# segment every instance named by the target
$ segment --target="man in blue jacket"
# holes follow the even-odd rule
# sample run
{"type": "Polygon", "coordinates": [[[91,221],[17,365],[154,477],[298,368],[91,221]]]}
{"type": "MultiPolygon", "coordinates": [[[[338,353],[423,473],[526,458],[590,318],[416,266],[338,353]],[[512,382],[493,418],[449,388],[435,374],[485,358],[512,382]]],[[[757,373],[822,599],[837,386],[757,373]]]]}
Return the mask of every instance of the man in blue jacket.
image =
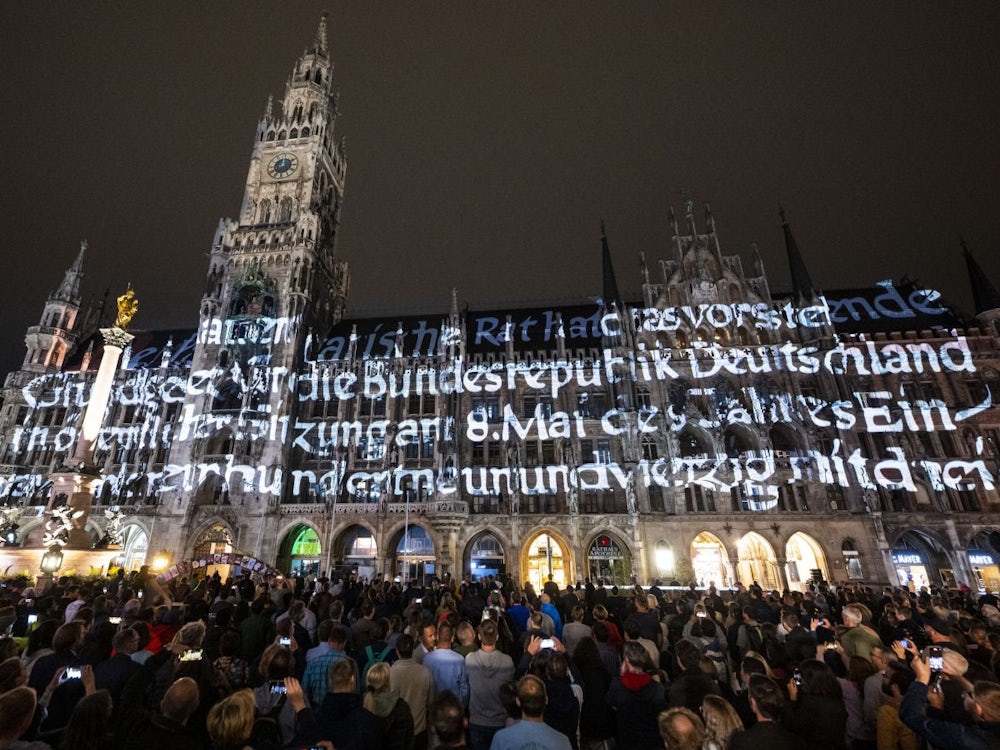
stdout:
{"type": "Polygon", "coordinates": [[[965,724],[930,715],[925,712],[925,704],[929,703],[938,709],[943,701],[943,695],[938,691],[929,693],[931,670],[912,644],[910,650],[915,656],[911,663],[916,678],[903,697],[899,712],[901,720],[915,733],[936,747],[949,747],[967,750],[995,750],[1000,747],[1000,684],[984,681],[977,682],[966,700],[966,707],[976,719],[975,724],[965,724]]]}

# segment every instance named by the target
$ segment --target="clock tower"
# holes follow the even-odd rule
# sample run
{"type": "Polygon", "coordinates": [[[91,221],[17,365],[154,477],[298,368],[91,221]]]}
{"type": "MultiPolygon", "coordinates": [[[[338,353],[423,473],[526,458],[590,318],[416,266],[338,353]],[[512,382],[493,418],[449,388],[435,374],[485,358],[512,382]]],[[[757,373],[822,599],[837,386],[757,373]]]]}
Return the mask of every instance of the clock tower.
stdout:
{"type": "Polygon", "coordinates": [[[333,66],[329,53],[325,13],[312,43],[294,65],[279,106],[269,98],[265,113],[257,125],[239,218],[220,220],[212,247],[207,284],[202,302],[195,368],[271,366],[296,370],[308,332],[324,333],[343,316],[349,285],[348,263],[334,255],[347,167],[342,143],[336,139],[337,96],[332,89],[333,66]]]}
{"type": "Polygon", "coordinates": [[[302,367],[308,337],[325,334],[343,315],[349,287],[349,265],[335,254],[347,165],[342,142],[336,138],[337,98],[333,85],[325,13],[312,43],[295,63],[279,105],[270,98],[255,132],[243,199],[237,219],[221,219],[212,243],[206,287],[203,294],[190,383],[181,406],[182,427],[175,436],[169,462],[185,471],[165,480],[163,499],[168,512],[185,518],[182,525],[195,532],[221,506],[243,506],[231,521],[238,545],[245,546],[244,532],[258,534],[284,491],[288,425],[294,421],[296,403],[288,391],[302,367]]]}

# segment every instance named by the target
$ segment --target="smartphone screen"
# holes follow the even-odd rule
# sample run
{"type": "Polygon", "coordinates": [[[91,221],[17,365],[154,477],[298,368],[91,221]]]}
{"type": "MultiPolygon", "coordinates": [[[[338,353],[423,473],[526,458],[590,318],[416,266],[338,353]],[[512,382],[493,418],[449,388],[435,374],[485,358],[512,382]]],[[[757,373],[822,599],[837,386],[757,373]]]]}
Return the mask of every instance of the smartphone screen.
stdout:
{"type": "Polygon", "coordinates": [[[282,637],[280,638],[279,639],[279,645],[284,646],[290,646],[291,644],[291,640],[293,640],[289,637],[282,637]]]}
{"type": "Polygon", "coordinates": [[[944,665],[942,647],[932,647],[929,649],[928,666],[933,671],[942,671],[944,665]]]}

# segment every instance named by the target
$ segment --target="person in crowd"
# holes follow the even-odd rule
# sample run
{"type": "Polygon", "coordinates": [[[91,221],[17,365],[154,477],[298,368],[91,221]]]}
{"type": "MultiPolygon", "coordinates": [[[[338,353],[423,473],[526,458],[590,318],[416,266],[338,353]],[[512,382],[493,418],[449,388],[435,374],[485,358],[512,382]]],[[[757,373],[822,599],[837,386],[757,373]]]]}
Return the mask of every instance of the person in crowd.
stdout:
{"type": "Polygon", "coordinates": [[[431,673],[424,665],[417,663],[413,657],[414,639],[411,635],[403,633],[398,640],[395,648],[398,658],[390,667],[390,684],[393,690],[397,691],[409,706],[413,722],[414,740],[414,750],[426,750],[428,743],[427,721],[429,708],[434,696],[434,682],[431,673]]]}
{"type": "Polygon", "coordinates": [[[468,747],[465,741],[465,721],[463,705],[458,697],[450,691],[445,691],[436,697],[429,710],[429,721],[432,733],[436,740],[436,748],[443,750],[468,747]]]}
{"type": "Polygon", "coordinates": [[[737,732],[731,738],[729,750],[759,750],[763,748],[770,750],[806,750],[805,743],[781,723],[781,717],[786,712],[787,701],[778,684],[765,675],[752,675],[748,688],[750,706],[756,718],[753,726],[743,732],[737,732]]]}
{"type": "Polygon", "coordinates": [[[791,705],[788,720],[788,727],[806,741],[809,746],[818,750],[842,750],[845,743],[848,713],[844,703],[843,689],[837,678],[827,664],[814,659],[802,662],[796,675],[789,680],[787,689],[791,705]]]}
{"type": "Polygon", "coordinates": [[[563,624],[561,616],[557,608],[552,602],[552,596],[548,593],[543,593],[540,598],[541,604],[538,611],[552,620],[552,630],[550,634],[561,640],[563,624]]]}
{"type": "Polygon", "coordinates": [[[694,712],[684,707],[675,707],[662,712],[658,718],[658,722],[660,737],[666,750],[699,750],[703,747],[705,726],[701,718],[694,712]]]}
{"type": "Polygon", "coordinates": [[[356,669],[352,659],[336,661],[330,669],[330,689],[316,713],[319,728],[318,735],[323,738],[336,738],[336,750],[377,750],[380,746],[380,738],[374,716],[364,708],[361,698],[357,691],[356,669]]]}
{"type": "Polygon", "coordinates": [[[710,694],[705,696],[700,712],[705,725],[705,734],[703,742],[703,750],[727,750],[734,735],[743,731],[744,726],[733,705],[718,695],[710,694]]]}
{"type": "Polygon", "coordinates": [[[413,750],[414,733],[413,719],[408,705],[391,686],[390,665],[384,662],[379,662],[370,667],[366,677],[366,688],[363,698],[363,707],[375,717],[377,725],[381,728],[381,747],[385,750],[413,750]]]}
{"type": "Polygon", "coordinates": [[[882,642],[875,630],[863,623],[864,613],[859,605],[854,604],[844,607],[841,616],[846,630],[841,634],[839,639],[848,657],[858,656],[870,662],[872,649],[883,646],[882,642]]]}
{"type": "Polygon", "coordinates": [[[592,630],[599,623],[603,624],[608,634],[607,642],[616,653],[620,653],[622,641],[621,633],[618,627],[610,618],[609,612],[605,605],[599,603],[593,607],[592,613],[595,623],[592,627],[592,630]]]}
{"type": "Polygon", "coordinates": [[[110,694],[112,703],[117,704],[126,682],[142,667],[130,658],[138,650],[139,640],[138,632],[131,628],[125,628],[115,634],[112,643],[115,655],[94,665],[94,679],[97,688],[107,690],[110,694]]]}
{"type": "Polygon", "coordinates": [[[930,668],[912,643],[908,650],[913,657],[910,663],[914,674],[914,681],[907,689],[899,708],[900,720],[918,736],[934,746],[944,748],[961,748],[965,750],[987,750],[1000,746],[1000,683],[981,681],[975,684],[968,698],[975,722],[970,724],[929,715],[924,708],[927,704],[939,709],[943,704],[943,695],[937,690],[931,691],[929,686],[932,676],[930,668]]]}
{"type": "Polygon", "coordinates": [[[586,610],[582,604],[575,604],[570,611],[570,616],[572,621],[564,625],[562,641],[566,648],[567,652],[571,655],[575,652],[577,645],[581,640],[592,637],[592,628],[583,622],[586,610]]]}
{"type": "Polygon", "coordinates": [[[218,642],[218,657],[213,663],[215,678],[215,684],[220,694],[224,697],[242,689],[248,685],[249,677],[249,666],[245,660],[240,657],[240,636],[238,631],[230,629],[222,634],[218,642]]]}
{"type": "Polygon", "coordinates": [[[664,686],[661,681],[659,670],[654,664],[647,650],[637,641],[629,640],[624,643],[621,673],[617,679],[613,680],[606,699],[616,713],[616,744],[622,747],[651,747],[659,743],[659,729],[657,721],[660,712],[667,708],[664,686]]]}
{"type": "Polygon", "coordinates": [[[443,621],[437,626],[436,643],[434,650],[424,656],[423,665],[431,672],[437,692],[450,690],[458,695],[465,705],[469,703],[469,683],[466,671],[466,663],[463,657],[452,649],[453,629],[450,623],[443,621]]]}
{"type": "Polygon", "coordinates": [[[502,729],[495,734],[491,743],[491,750],[522,750],[529,747],[542,748],[549,750],[572,750],[569,740],[565,735],[546,724],[543,717],[547,700],[547,694],[544,680],[534,675],[526,675],[518,681],[516,691],[516,702],[521,712],[521,720],[509,727],[502,729]]]}
{"type": "Polygon", "coordinates": [[[478,632],[481,648],[466,655],[465,660],[470,695],[469,708],[468,744],[472,750],[488,750],[493,737],[504,725],[507,713],[500,699],[500,686],[513,680],[515,670],[512,657],[497,650],[498,632],[497,622],[489,618],[480,623],[478,632]]]}
{"type": "Polygon", "coordinates": [[[80,666],[81,662],[78,655],[83,644],[86,628],[83,622],[78,620],[73,620],[60,626],[52,639],[52,645],[53,653],[42,657],[35,661],[29,673],[28,686],[34,689],[37,694],[41,694],[54,675],[60,668],[80,666]]]}
{"type": "Polygon", "coordinates": [[[329,689],[329,678],[330,668],[335,663],[349,658],[346,652],[348,633],[347,629],[339,623],[330,622],[328,627],[324,621],[321,631],[327,636],[325,652],[314,656],[311,660],[307,658],[306,666],[302,681],[303,687],[311,704],[317,706],[322,703],[329,689]]]}
{"type": "Polygon", "coordinates": [[[583,699],[580,715],[580,744],[583,750],[604,750],[615,735],[615,716],[607,701],[606,697],[611,684],[611,677],[605,668],[595,640],[591,638],[584,638],[578,645],[573,657],[583,694],[583,699]]]}
{"type": "MultiPolygon", "coordinates": [[[[159,703],[159,711],[153,714],[146,710],[143,696],[155,679],[155,670],[149,664],[126,684],[121,700],[122,704],[119,741],[124,750],[204,750],[203,740],[196,728],[188,726],[188,721],[199,706],[199,690],[197,682],[189,677],[179,678],[169,686],[159,703]]],[[[163,662],[154,662],[153,666],[163,662]]]]}
{"type": "Polygon", "coordinates": [[[118,746],[113,737],[111,721],[113,705],[111,692],[102,689],[85,696],[74,708],[63,736],[62,747],[66,750],[112,750],[118,746]]]}
{"type": "Polygon", "coordinates": [[[672,707],[683,707],[696,712],[701,708],[705,695],[720,693],[717,681],[701,670],[701,654],[697,647],[689,640],[679,640],[675,648],[675,657],[678,669],[678,674],[669,687],[668,704],[672,707]]]}
{"type": "Polygon", "coordinates": [[[416,646],[413,652],[413,658],[417,663],[422,664],[426,655],[430,653],[436,648],[437,632],[437,625],[432,622],[421,624],[419,632],[420,643],[416,646]]]}
{"type": "MultiPolygon", "coordinates": [[[[20,739],[27,733],[34,720],[37,704],[35,690],[26,686],[18,686],[0,695],[0,748],[15,748],[20,739]]],[[[34,743],[34,747],[28,744],[21,745],[29,750],[49,750],[49,745],[42,743],[34,743]]]]}
{"type": "Polygon", "coordinates": [[[885,684],[886,699],[878,708],[876,717],[877,745],[878,750],[919,750],[920,741],[910,728],[902,722],[899,712],[902,697],[916,677],[911,668],[903,662],[891,662],[886,669],[885,684]]]}

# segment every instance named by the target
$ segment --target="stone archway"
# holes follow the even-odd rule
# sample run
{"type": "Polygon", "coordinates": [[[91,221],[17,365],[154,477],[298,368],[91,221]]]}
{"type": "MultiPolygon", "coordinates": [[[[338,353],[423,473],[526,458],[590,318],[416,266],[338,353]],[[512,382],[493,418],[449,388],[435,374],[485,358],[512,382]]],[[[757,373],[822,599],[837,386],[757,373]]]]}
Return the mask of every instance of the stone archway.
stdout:
{"type": "Polygon", "coordinates": [[[552,529],[538,529],[522,547],[521,554],[520,576],[523,581],[530,582],[536,593],[540,593],[546,582],[552,579],[561,589],[573,580],[574,566],[572,547],[568,541],[552,529]]]}
{"type": "Polygon", "coordinates": [[[781,590],[783,586],[778,569],[777,559],[772,545],[759,533],[750,531],[740,539],[737,547],[738,555],[737,573],[739,580],[748,586],[756,583],[766,590],[776,589],[781,590]]]}
{"type": "Polygon", "coordinates": [[[277,568],[289,575],[298,576],[318,576],[323,563],[323,545],[315,528],[305,523],[298,523],[286,531],[279,546],[276,564],[277,568]]]}
{"type": "Polygon", "coordinates": [[[503,543],[498,535],[489,530],[484,530],[474,536],[466,546],[463,554],[462,571],[463,575],[467,573],[476,578],[499,575],[508,572],[507,555],[503,543]]]}
{"type": "Polygon", "coordinates": [[[722,541],[714,534],[704,530],[692,540],[690,547],[690,554],[691,570],[682,570],[684,566],[682,561],[676,561],[674,575],[683,584],[692,582],[705,587],[714,584],[718,587],[731,587],[734,582],[731,577],[728,562],[728,553],[722,541]],[[692,580],[685,580],[688,576],[692,576],[692,580]]]}
{"type": "Polygon", "coordinates": [[[789,588],[806,589],[816,570],[818,570],[823,580],[829,580],[830,572],[823,549],[816,539],[810,535],[800,531],[791,535],[785,545],[786,572],[789,588]]]}

